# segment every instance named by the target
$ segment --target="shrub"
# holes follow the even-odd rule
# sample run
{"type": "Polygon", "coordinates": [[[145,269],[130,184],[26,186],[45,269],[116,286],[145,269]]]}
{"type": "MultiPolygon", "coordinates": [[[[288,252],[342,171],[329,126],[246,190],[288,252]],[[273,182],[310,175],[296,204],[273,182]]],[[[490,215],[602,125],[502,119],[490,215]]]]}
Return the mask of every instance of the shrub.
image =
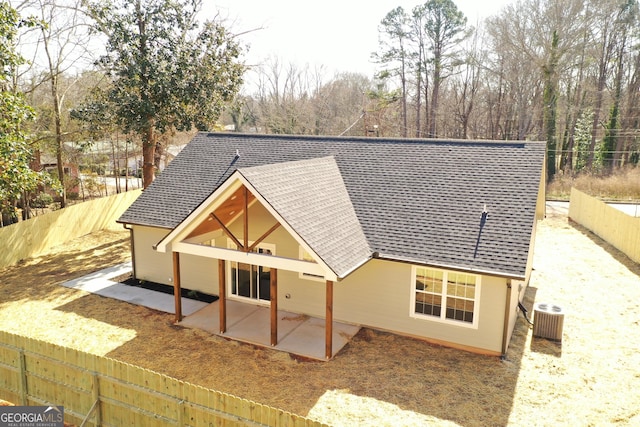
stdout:
{"type": "Polygon", "coordinates": [[[575,176],[559,173],[547,187],[547,198],[552,199],[568,199],[572,187],[592,196],[607,200],[627,201],[640,200],[640,166],[628,166],[623,168],[617,169],[609,175],[602,175],[585,172],[579,174],[575,176]]]}
{"type": "Polygon", "coordinates": [[[50,195],[46,193],[39,193],[37,196],[30,201],[30,205],[35,208],[44,208],[48,207],[52,202],[53,204],[53,197],[50,195]]]}

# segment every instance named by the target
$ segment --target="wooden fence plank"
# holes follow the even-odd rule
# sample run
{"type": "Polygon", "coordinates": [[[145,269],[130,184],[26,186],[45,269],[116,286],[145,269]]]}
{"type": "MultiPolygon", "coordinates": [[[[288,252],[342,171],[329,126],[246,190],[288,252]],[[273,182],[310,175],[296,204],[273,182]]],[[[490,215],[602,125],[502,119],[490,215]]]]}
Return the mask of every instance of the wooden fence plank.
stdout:
{"type": "Polygon", "coordinates": [[[26,360],[24,351],[20,351],[19,359],[20,361],[20,387],[19,391],[20,397],[20,405],[27,405],[28,385],[27,381],[27,377],[26,360]]]}
{"type": "Polygon", "coordinates": [[[20,367],[20,352],[17,348],[6,346],[0,346],[0,361],[7,366],[18,368],[20,367]]]}
{"type": "Polygon", "coordinates": [[[572,188],[570,196],[569,218],[588,229],[622,252],[635,262],[640,262],[640,218],[630,216],[589,195],[572,188]]]}
{"type": "Polygon", "coordinates": [[[98,400],[94,415],[89,420],[88,425],[117,426],[128,426],[150,425],[163,427],[208,425],[217,426],[322,426],[320,424],[296,415],[224,393],[183,382],[170,377],[118,361],[57,346],[28,338],[0,332],[0,374],[3,378],[0,382],[0,392],[22,404],[64,405],[68,420],[78,424],[84,420],[98,400]]]}
{"type": "Polygon", "coordinates": [[[4,390],[11,391],[17,393],[20,389],[21,377],[20,373],[19,368],[10,367],[5,365],[0,365],[0,391],[4,390]]]}
{"type": "Polygon", "coordinates": [[[33,256],[49,248],[63,243],[71,239],[104,229],[121,229],[120,225],[114,222],[131,204],[141,194],[141,190],[135,190],[116,195],[81,203],[53,212],[43,215],[5,227],[0,228],[0,268],[12,265],[20,260],[33,256]],[[47,236],[42,239],[26,239],[22,236],[47,236]]]}

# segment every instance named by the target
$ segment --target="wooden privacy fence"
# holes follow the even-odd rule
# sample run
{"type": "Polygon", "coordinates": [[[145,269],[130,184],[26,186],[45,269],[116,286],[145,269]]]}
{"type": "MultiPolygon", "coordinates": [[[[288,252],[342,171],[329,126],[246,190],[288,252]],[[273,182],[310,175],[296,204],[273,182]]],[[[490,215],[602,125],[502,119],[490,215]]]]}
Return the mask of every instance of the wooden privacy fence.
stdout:
{"type": "Polygon", "coordinates": [[[20,260],[33,256],[51,247],[64,243],[69,240],[103,229],[122,229],[122,225],[115,222],[140,194],[142,190],[135,190],[107,197],[96,199],[71,206],[24,221],[0,228],[0,269],[14,264],[20,260]]]}
{"type": "Polygon", "coordinates": [[[287,412],[217,391],[186,383],[164,375],[111,359],[0,331],[0,398],[21,405],[64,405],[65,421],[80,425],[105,426],[179,426],[260,426],[321,427],[326,425],[287,412]]]}
{"type": "Polygon", "coordinates": [[[570,197],[569,218],[588,229],[624,253],[635,262],[640,262],[640,218],[633,217],[593,197],[572,188],[570,197]]]}

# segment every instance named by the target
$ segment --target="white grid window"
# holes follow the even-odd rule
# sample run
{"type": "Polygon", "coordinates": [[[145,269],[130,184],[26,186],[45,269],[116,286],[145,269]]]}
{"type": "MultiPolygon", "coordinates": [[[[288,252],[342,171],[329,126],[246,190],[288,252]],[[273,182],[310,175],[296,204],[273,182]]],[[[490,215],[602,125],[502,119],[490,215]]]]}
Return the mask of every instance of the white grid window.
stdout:
{"type": "Polygon", "coordinates": [[[477,275],[439,270],[423,267],[415,267],[415,278],[412,299],[412,316],[447,321],[453,321],[473,325],[477,324],[477,318],[479,294],[479,279],[477,275]]]}

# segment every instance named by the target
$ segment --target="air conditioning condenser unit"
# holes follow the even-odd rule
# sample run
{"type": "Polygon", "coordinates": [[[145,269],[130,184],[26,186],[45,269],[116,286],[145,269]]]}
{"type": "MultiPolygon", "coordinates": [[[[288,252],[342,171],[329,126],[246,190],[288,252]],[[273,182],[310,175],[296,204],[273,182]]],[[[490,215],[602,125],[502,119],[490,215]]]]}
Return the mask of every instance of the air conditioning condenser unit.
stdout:
{"type": "Polygon", "coordinates": [[[533,336],[544,338],[556,341],[562,341],[564,317],[564,312],[562,308],[554,304],[544,303],[539,303],[534,306],[533,332],[533,336]]]}

